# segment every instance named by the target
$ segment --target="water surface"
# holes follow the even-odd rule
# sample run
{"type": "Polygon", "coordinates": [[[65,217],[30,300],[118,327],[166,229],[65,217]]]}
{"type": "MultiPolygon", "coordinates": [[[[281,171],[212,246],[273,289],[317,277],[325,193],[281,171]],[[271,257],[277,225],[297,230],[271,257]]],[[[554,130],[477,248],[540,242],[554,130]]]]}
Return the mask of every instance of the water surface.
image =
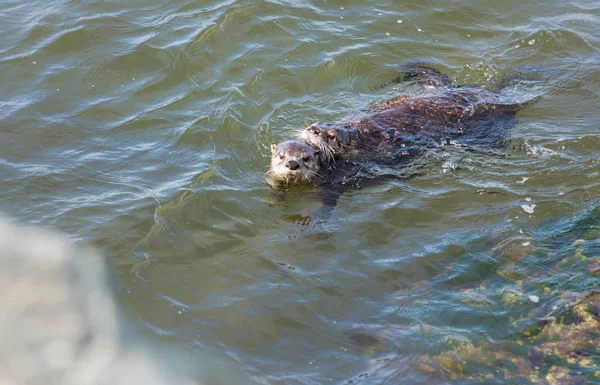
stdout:
{"type": "Polygon", "coordinates": [[[60,229],[77,242],[95,245],[104,252],[115,277],[113,284],[123,311],[153,338],[194,357],[206,352],[239,366],[250,382],[269,384],[528,383],[547,379],[558,361],[589,382],[600,368],[598,352],[587,353],[595,367],[547,356],[535,361],[527,351],[523,331],[547,315],[542,309],[569,305],[564,293],[587,293],[600,283],[590,264],[600,253],[596,235],[600,190],[600,69],[600,5],[593,1],[357,1],[350,4],[340,1],[39,1],[4,1],[0,7],[0,138],[0,209],[22,222],[60,229]],[[334,120],[401,93],[419,92],[410,83],[377,88],[398,75],[399,64],[424,60],[443,70],[455,82],[499,89],[509,79],[519,79],[500,92],[517,101],[542,98],[519,113],[519,124],[510,131],[505,148],[490,151],[445,145],[418,162],[418,176],[406,179],[407,170],[386,170],[400,177],[363,188],[347,190],[324,227],[328,236],[310,237],[314,229],[296,220],[319,207],[308,191],[294,191],[281,198],[264,184],[271,143],[295,137],[298,129],[315,120],[334,120]],[[498,353],[501,345],[513,357],[489,363],[466,358],[460,368],[451,361],[457,350],[498,353]],[[531,364],[520,372],[509,365],[512,360],[531,364]]]}

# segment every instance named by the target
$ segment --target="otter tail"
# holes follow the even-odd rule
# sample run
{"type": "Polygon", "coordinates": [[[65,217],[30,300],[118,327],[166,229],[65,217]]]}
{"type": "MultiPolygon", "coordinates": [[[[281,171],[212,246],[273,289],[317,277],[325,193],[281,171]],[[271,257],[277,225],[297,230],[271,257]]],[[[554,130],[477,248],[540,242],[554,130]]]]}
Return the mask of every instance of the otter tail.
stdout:
{"type": "Polygon", "coordinates": [[[452,85],[452,81],[445,74],[428,64],[415,62],[416,63],[409,63],[401,66],[402,74],[391,81],[380,86],[380,89],[392,84],[396,84],[408,81],[416,80],[416,83],[425,86],[430,86],[439,87],[452,85]]]}
{"type": "Polygon", "coordinates": [[[536,96],[524,102],[505,104],[495,104],[491,106],[492,111],[491,112],[496,115],[507,114],[513,114],[517,113],[520,109],[534,104],[541,100],[543,96],[536,96]]]}

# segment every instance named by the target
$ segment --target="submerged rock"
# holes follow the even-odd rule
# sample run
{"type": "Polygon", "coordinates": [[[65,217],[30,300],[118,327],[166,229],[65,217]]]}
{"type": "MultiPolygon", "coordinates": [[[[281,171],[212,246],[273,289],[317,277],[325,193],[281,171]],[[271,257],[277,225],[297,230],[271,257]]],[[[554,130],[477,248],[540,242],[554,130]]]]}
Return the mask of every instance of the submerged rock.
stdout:
{"type": "MultiPolygon", "coordinates": [[[[497,274],[504,282],[496,293],[496,303],[510,315],[507,333],[508,337],[500,342],[485,341],[479,344],[463,339],[449,343],[444,351],[430,358],[428,365],[444,372],[447,378],[479,382],[488,380],[509,384],[530,384],[563,385],[600,383],[600,293],[594,285],[600,264],[597,252],[597,225],[590,226],[590,221],[586,218],[564,234],[550,240],[551,250],[545,248],[532,250],[528,261],[509,262],[498,267],[497,274]],[[533,265],[534,261],[543,261],[548,268],[532,269],[543,264],[533,265]],[[576,277],[570,285],[564,284],[564,277],[576,277]],[[577,234],[575,242],[568,238],[577,234]]],[[[496,277],[480,284],[485,287],[492,287],[502,281],[496,277]]],[[[479,309],[478,304],[463,299],[464,303],[479,309]]],[[[593,213],[594,224],[598,214],[597,208],[593,213]]]]}
{"type": "Polygon", "coordinates": [[[517,383],[545,384],[550,385],[584,384],[600,380],[600,293],[592,293],[587,295],[567,295],[559,301],[564,309],[561,313],[544,319],[540,322],[527,327],[516,341],[499,344],[477,346],[465,341],[450,344],[450,349],[429,359],[429,367],[440,368],[450,379],[466,379],[477,381],[494,378],[499,379],[508,384],[517,383]],[[533,327],[538,328],[532,333],[533,327]]]}

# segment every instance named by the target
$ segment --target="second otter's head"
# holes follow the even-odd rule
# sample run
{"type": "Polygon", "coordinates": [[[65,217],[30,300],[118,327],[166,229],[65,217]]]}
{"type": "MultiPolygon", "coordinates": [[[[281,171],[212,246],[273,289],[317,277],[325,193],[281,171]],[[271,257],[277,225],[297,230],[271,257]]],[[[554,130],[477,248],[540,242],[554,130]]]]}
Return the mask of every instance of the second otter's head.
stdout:
{"type": "Polygon", "coordinates": [[[318,122],[311,125],[303,130],[301,135],[301,139],[314,146],[321,151],[326,161],[330,161],[339,156],[347,152],[347,148],[351,143],[351,137],[350,133],[347,129],[335,125],[331,123],[322,123],[318,122]]]}
{"type": "Polygon", "coordinates": [[[268,174],[276,180],[290,183],[307,182],[311,182],[320,175],[318,173],[320,166],[317,153],[314,148],[306,143],[298,141],[288,140],[275,145],[271,145],[272,154],[271,163],[271,167],[268,174]]]}

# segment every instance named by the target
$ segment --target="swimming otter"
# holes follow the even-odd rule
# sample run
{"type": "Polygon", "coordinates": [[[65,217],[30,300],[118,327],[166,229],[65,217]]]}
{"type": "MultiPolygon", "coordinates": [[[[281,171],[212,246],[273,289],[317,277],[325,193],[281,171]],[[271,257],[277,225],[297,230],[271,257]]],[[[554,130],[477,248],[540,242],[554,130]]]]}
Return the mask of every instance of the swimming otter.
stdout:
{"type": "Polygon", "coordinates": [[[303,181],[319,186],[327,185],[320,195],[328,197],[320,200],[326,205],[333,206],[348,185],[359,185],[358,179],[371,172],[363,166],[375,163],[393,165],[408,161],[432,148],[445,143],[459,143],[471,145],[497,146],[503,144],[507,129],[516,124],[516,113],[523,105],[506,101],[501,95],[481,88],[461,87],[451,83],[448,77],[437,70],[420,65],[409,67],[408,76],[398,77],[399,81],[417,77],[417,83],[425,86],[426,90],[421,95],[413,96],[402,95],[369,108],[362,113],[333,123],[315,123],[304,129],[298,141],[288,141],[272,146],[273,158],[269,175],[275,179],[293,183],[303,181]]]}
{"type": "Polygon", "coordinates": [[[522,105],[504,102],[499,95],[483,89],[440,87],[429,93],[414,97],[400,96],[370,108],[363,114],[335,123],[315,123],[304,129],[300,138],[316,148],[330,161],[341,156],[359,153],[364,157],[395,157],[398,153],[417,152],[421,149],[438,145],[443,141],[460,140],[471,144],[479,142],[494,146],[503,140],[507,123],[514,122],[516,113],[522,105]]]}
{"type": "Polygon", "coordinates": [[[267,173],[273,179],[279,181],[283,181],[287,183],[312,182],[320,176],[319,172],[323,165],[319,161],[318,154],[313,147],[304,142],[289,140],[276,145],[271,145],[272,156],[271,161],[271,167],[267,173]]]}

